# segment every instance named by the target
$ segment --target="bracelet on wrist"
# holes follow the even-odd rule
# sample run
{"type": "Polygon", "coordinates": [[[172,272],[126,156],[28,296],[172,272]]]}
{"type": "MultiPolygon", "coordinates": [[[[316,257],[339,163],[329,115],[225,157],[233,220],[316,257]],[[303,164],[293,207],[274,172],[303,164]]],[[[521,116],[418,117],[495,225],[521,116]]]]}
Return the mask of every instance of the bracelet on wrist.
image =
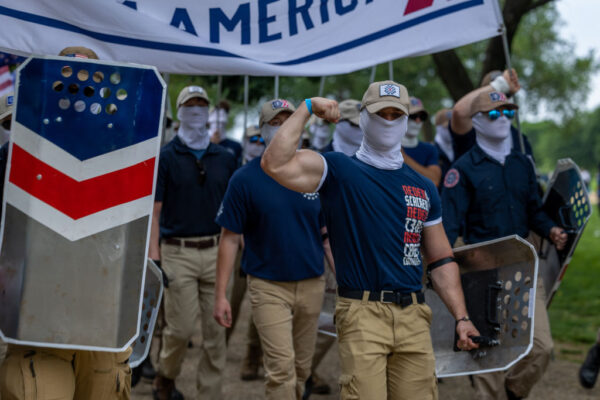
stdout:
{"type": "Polygon", "coordinates": [[[471,321],[468,315],[466,316],[465,316],[461,318],[456,320],[456,324],[457,324],[462,321],[467,322],[471,321]]]}
{"type": "Polygon", "coordinates": [[[305,103],[309,112],[310,116],[311,115],[313,114],[312,107],[312,103],[310,98],[306,98],[308,99],[305,99],[305,103]]]}

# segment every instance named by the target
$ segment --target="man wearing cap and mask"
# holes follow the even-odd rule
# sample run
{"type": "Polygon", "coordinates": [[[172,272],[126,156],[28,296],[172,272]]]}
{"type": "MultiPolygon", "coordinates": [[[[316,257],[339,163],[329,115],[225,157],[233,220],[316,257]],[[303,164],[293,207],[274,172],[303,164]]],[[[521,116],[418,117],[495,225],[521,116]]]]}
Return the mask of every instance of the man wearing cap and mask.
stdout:
{"type": "MultiPolygon", "coordinates": [[[[510,99],[515,93],[511,90],[510,79],[507,71],[503,72],[498,70],[494,70],[487,73],[482,80],[480,88],[486,88],[503,93],[510,99]]],[[[475,145],[476,141],[475,135],[473,131],[463,132],[455,132],[450,125],[449,130],[452,138],[454,155],[455,160],[457,160],[475,145]]],[[[510,138],[511,148],[521,152],[519,131],[515,127],[511,125],[511,133],[510,138]]],[[[521,133],[523,140],[525,149],[525,153],[532,162],[536,162],[533,156],[533,151],[526,135],[521,133]]]]}
{"type": "MultiPolygon", "coordinates": [[[[324,228],[320,212],[321,208],[318,193],[297,193],[278,184],[261,169],[260,158],[256,158],[237,171],[231,181],[216,220],[222,227],[222,238],[219,248],[218,266],[214,317],[222,325],[228,327],[231,323],[231,310],[226,297],[226,287],[231,274],[238,246],[243,234],[245,244],[242,267],[248,276],[248,287],[252,309],[252,316],[261,340],[266,378],[266,398],[270,400],[300,400],[304,389],[304,382],[308,378],[317,333],[318,319],[322,305],[324,290],[324,245],[322,235],[324,228]]],[[[267,102],[263,105],[260,116],[261,135],[267,145],[284,122],[296,109],[288,100],[276,99],[267,102]]]]}
{"type": "Polygon", "coordinates": [[[338,296],[335,315],[341,367],[341,399],[437,399],[435,363],[430,334],[431,310],[424,302],[421,279],[423,273],[421,250],[429,264],[433,286],[457,321],[458,347],[466,351],[478,346],[467,336],[475,336],[479,333],[468,318],[457,265],[452,258],[452,250],[446,238],[441,222],[441,205],[437,190],[433,184],[404,163],[401,148],[407,126],[409,99],[406,87],[391,81],[371,83],[361,101],[360,124],[364,137],[360,148],[352,158],[338,152],[320,154],[309,150],[296,152],[296,146],[305,123],[312,114],[335,123],[340,116],[336,101],[317,97],[305,100],[279,130],[265,152],[261,164],[265,171],[282,185],[299,192],[319,192],[336,266],[338,296]]]}
{"type": "MultiPolygon", "coordinates": [[[[9,344],[5,361],[0,361],[0,397],[4,400],[25,400],[84,399],[107,398],[118,400],[130,399],[131,385],[131,370],[129,366],[130,348],[123,352],[111,352],[50,348],[35,346],[26,346],[9,344]]],[[[74,46],[62,50],[58,56],[99,59],[94,51],[86,47],[74,46]]],[[[0,207],[4,191],[4,181],[7,163],[9,141],[0,148],[0,207]]],[[[12,101],[3,97],[0,101],[7,106],[0,116],[3,130],[10,132],[10,123],[12,116],[12,101]]]]}
{"type": "Polygon", "coordinates": [[[235,159],[226,149],[211,142],[207,127],[209,110],[209,99],[204,89],[198,86],[187,86],[180,91],[177,100],[177,114],[180,124],[176,137],[161,150],[152,223],[149,254],[150,258],[159,261],[169,283],[165,289],[163,298],[165,325],[162,335],[162,344],[157,367],[157,375],[153,383],[154,399],[169,400],[175,391],[174,379],[179,375],[189,340],[194,332],[196,321],[200,316],[203,337],[197,374],[198,398],[218,399],[222,397],[222,376],[226,359],[225,331],[211,317],[216,269],[216,260],[220,229],[214,220],[231,176],[237,167],[235,159]]]}
{"type": "Polygon", "coordinates": [[[438,187],[441,177],[441,170],[438,163],[438,155],[437,150],[433,145],[423,142],[418,139],[423,123],[428,118],[428,114],[419,98],[414,97],[410,97],[409,102],[409,111],[406,134],[402,140],[402,149],[405,163],[422,175],[428,178],[438,187]]]}
{"type": "MultiPolygon", "coordinates": [[[[445,176],[446,172],[449,170],[451,165],[455,160],[452,136],[451,136],[448,125],[452,114],[452,109],[441,109],[435,114],[434,121],[436,131],[434,139],[434,144],[438,150],[439,162],[442,174],[441,176],[445,176]]],[[[441,185],[440,190],[441,192],[441,185]]]]}
{"type": "MultiPolygon", "coordinates": [[[[444,178],[442,195],[444,224],[450,243],[454,243],[460,232],[466,245],[516,234],[526,239],[531,230],[552,241],[559,250],[566,244],[567,234],[541,210],[541,200],[538,194],[535,175],[532,164],[524,154],[513,149],[511,137],[511,121],[518,106],[507,100],[506,95],[488,86],[471,91],[457,102],[452,111],[451,129],[460,135],[472,131],[476,138],[476,143],[471,149],[455,162],[444,178]]],[[[477,399],[503,399],[506,394],[510,400],[527,397],[532,388],[541,378],[549,362],[553,344],[550,333],[543,280],[539,278],[536,290],[534,341],[532,351],[506,373],[502,372],[477,375],[473,378],[477,399]]],[[[510,84],[510,89],[514,94],[520,87],[515,71],[510,76],[507,70],[505,78],[510,84]]]]}

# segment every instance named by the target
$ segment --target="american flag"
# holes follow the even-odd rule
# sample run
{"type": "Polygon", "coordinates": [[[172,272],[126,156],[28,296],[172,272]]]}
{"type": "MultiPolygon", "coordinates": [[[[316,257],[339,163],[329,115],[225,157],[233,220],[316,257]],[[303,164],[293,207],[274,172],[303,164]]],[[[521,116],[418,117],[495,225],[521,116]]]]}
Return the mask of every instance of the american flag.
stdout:
{"type": "Polygon", "coordinates": [[[8,66],[9,65],[3,65],[5,66],[0,67],[0,97],[8,93],[14,92],[14,84],[13,86],[14,78],[8,66]]]}

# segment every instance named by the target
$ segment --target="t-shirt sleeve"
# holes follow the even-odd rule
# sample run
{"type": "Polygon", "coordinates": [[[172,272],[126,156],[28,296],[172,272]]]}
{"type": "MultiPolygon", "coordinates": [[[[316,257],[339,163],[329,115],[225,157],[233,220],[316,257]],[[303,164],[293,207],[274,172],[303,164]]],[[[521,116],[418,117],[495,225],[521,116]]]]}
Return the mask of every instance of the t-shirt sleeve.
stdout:
{"type": "Polygon", "coordinates": [[[441,200],[437,189],[430,180],[427,183],[427,193],[430,202],[430,206],[427,218],[423,225],[426,227],[431,226],[438,224],[442,222],[442,213],[441,200]]]}
{"type": "Polygon", "coordinates": [[[435,145],[430,145],[430,150],[426,161],[426,165],[425,166],[435,165],[439,165],[439,154],[437,149],[435,145]]]}
{"type": "Polygon", "coordinates": [[[326,156],[323,154],[319,154],[323,162],[324,166],[323,173],[319,183],[315,192],[319,192],[323,187],[327,180],[330,171],[329,170],[329,165],[327,161],[326,156]]]}
{"type": "Polygon", "coordinates": [[[165,156],[163,156],[164,152],[161,152],[161,156],[159,158],[159,163],[157,175],[157,180],[155,194],[155,202],[162,202],[164,199],[164,195],[166,191],[166,185],[168,173],[167,160],[165,156]]]}
{"type": "Polygon", "coordinates": [[[244,186],[241,181],[234,176],[230,181],[222,202],[217,214],[215,221],[218,225],[238,234],[242,234],[245,226],[248,213],[248,202],[246,198],[244,186]]]}

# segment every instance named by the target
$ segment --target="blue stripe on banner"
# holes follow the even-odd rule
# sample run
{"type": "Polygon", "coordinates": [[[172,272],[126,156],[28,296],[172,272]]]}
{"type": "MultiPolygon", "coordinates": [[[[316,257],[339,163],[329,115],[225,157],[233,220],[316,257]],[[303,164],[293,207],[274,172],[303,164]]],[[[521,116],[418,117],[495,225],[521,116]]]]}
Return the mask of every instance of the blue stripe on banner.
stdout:
{"type": "MultiPolygon", "coordinates": [[[[24,12],[0,6],[0,15],[4,15],[29,22],[85,35],[105,42],[123,45],[182,53],[232,58],[251,59],[232,53],[212,48],[183,45],[130,38],[114,35],[91,31],[59,20],[34,14],[24,12]]],[[[361,46],[368,43],[391,35],[423,23],[457,12],[484,4],[484,0],[472,0],[466,2],[447,7],[381,30],[339,45],[295,59],[281,62],[268,63],[257,60],[253,61],[280,66],[291,66],[321,59],[361,46]]]]}

